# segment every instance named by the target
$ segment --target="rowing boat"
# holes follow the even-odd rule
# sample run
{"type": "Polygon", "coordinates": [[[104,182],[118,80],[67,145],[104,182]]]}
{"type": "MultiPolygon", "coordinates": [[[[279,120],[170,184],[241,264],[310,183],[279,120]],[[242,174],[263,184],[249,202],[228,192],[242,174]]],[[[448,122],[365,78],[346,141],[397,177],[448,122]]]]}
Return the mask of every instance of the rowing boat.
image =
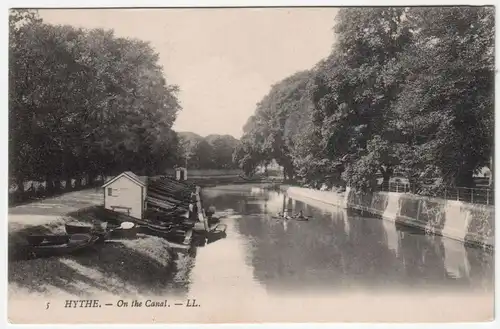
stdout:
{"type": "Polygon", "coordinates": [[[70,235],[67,241],[47,241],[47,243],[42,242],[41,244],[30,246],[29,251],[29,256],[34,257],[44,257],[57,256],[69,254],[89,248],[96,243],[99,237],[88,234],[74,234],[70,235]]]}

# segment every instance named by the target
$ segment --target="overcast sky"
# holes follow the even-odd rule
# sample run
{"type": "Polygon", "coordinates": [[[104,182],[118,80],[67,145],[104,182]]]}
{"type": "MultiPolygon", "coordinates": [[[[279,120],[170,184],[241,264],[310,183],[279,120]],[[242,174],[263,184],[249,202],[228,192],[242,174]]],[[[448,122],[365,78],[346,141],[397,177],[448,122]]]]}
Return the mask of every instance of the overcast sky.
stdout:
{"type": "Polygon", "coordinates": [[[268,92],[271,85],[300,70],[308,69],[329,54],[333,43],[333,25],[337,9],[331,8],[270,8],[266,9],[109,9],[39,10],[40,15],[46,22],[54,24],[68,24],[79,27],[113,29],[117,36],[127,36],[149,41],[159,54],[167,81],[180,87],[179,99],[183,108],[174,125],[175,131],[191,131],[204,136],[212,133],[233,135],[237,138],[241,137],[243,124],[253,114],[256,104],[268,92]]]}

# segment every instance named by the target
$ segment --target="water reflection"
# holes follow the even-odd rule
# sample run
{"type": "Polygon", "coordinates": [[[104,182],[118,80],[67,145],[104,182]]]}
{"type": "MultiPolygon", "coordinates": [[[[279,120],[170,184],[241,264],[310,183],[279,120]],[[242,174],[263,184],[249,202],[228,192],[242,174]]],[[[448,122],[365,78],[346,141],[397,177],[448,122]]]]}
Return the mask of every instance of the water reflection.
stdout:
{"type": "MultiPolygon", "coordinates": [[[[246,272],[251,269],[253,284],[262,285],[268,292],[287,293],[320,291],[326,293],[334,291],[382,289],[386,290],[417,289],[477,289],[493,291],[493,255],[477,249],[467,248],[459,242],[435,236],[428,236],[388,221],[348,213],[344,210],[318,203],[295,200],[277,192],[254,188],[243,191],[221,191],[215,188],[204,190],[203,195],[206,206],[213,205],[219,211],[233,209],[235,214],[226,219],[228,226],[228,238],[213,244],[220,253],[230,253],[232,261],[222,260],[228,272],[239,272],[235,267],[244,267],[246,272]],[[294,214],[302,211],[304,215],[313,217],[308,221],[275,219],[274,215],[287,209],[294,214]]],[[[196,260],[197,271],[213,271],[214,261],[196,260]]],[[[203,253],[210,254],[214,253],[202,249],[203,253]]]]}

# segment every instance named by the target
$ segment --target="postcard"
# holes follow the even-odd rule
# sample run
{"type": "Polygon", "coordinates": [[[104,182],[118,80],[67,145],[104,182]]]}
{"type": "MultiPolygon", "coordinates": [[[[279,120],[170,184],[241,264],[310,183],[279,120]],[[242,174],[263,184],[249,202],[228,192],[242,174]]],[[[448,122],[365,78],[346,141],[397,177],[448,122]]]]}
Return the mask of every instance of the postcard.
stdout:
{"type": "Polygon", "coordinates": [[[9,10],[9,99],[8,320],[14,324],[336,323],[488,322],[494,319],[494,247],[495,241],[494,144],[495,10],[494,6],[359,7],[130,8],[16,9],[9,10]]]}

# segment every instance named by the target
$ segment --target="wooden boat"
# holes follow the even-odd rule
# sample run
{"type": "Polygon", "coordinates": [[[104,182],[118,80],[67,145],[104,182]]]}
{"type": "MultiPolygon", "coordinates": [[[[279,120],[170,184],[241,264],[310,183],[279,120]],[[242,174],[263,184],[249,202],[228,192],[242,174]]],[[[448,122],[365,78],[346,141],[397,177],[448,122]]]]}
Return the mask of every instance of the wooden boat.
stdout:
{"type": "Polygon", "coordinates": [[[209,225],[216,224],[220,222],[220,219],[216,217],[211,217],[207,219],[207,220],[209,224],[209,225]]]}
{"type": "Polygon", "coordinates": [[[137,237],[137,232],[138,234],[139,228],[137,227],[133,227],[135,228],[129,229],[117,228],[110,231],[109,234],[109,239],[133,239],[137,237]]]}
{"type": "Polygon", "coordinates": [[[155,236],[166,239],[170,242],[182,244],[184,244],[185,240],[186,240],[186,236],[188,233],[187,231],[180,229],[173,228],[164,230],[160,229],[157,229],[150,226],[144,226],[142,231],[140,232],[149,235],[155,236]]]}
{"type": "Polygon", "coordinates": [[[215,233],[226,232],[227,226],[226,224],[218,224],[214,226],[216,227],[211,228],[209,232],[210,233],[215,233]]]}
{"type": "Polygon", "coordinates": [[[290,215],[284,216],[281,214],[279,214],[275,216],[272,216],[273,219],[291,220],[302,221],[307,221],[310,219],[312,219],[312,217],[308,216],[300,215],[288,216],[290,215]]]}
{"type": "Polygon", "coordinates": [[[65,225],[65,229],[68,234],[90,234],[94,227],[92,225],[79,223],[66,223],[65,225]]]}
{"type": "Polygon", "coordinates": [[[29,245],[35,246],[37,245],[62,244],[67,243],[70,239],[70,235],[66,234],[44,234],[46,235],[38,234],[32,234],[27,236],[26,237],[26,241],[27,239],[29,245]]]}
{"type": "Polygon", "coordinates": [[[73,234],[90,234],[98,237],[97,242],[103,242],[109,237],[109,233],[107,229],[109,224],[106,222],[96,223],[93,226],[89,224],[73,223],[69,223],[65,224],[66,233],[70,235],[73,234]]]}
{"type": "Polygon", "coordinates": [[[184,244],[176,243],[169,241],[168,242],[169,247],[175,250],[186,251],[190,250],[193,246],[192,246],[189,244],[184,244]]]}
{"type": "Polygon", "coordinates": [[[48,241],[47,243],[43,243],[30,247],[29,252],[30,257],[40,257],[57,256],[69,254],[89,248],[95,244],[99,238],[95,236],[88,234],[73,234],[69,236],[68,241],[61,243],[55,243],[55,241],[48,241]]]}
{"type": "Polygon", "coordinates": [[[141,220],[137,219],[133,222],[143,227],[150,227],[154,229],[161,230],[167,230],[171,229],[173,225],[170,223],[160,221],[154,222],[146,220],[141,220]]]}

